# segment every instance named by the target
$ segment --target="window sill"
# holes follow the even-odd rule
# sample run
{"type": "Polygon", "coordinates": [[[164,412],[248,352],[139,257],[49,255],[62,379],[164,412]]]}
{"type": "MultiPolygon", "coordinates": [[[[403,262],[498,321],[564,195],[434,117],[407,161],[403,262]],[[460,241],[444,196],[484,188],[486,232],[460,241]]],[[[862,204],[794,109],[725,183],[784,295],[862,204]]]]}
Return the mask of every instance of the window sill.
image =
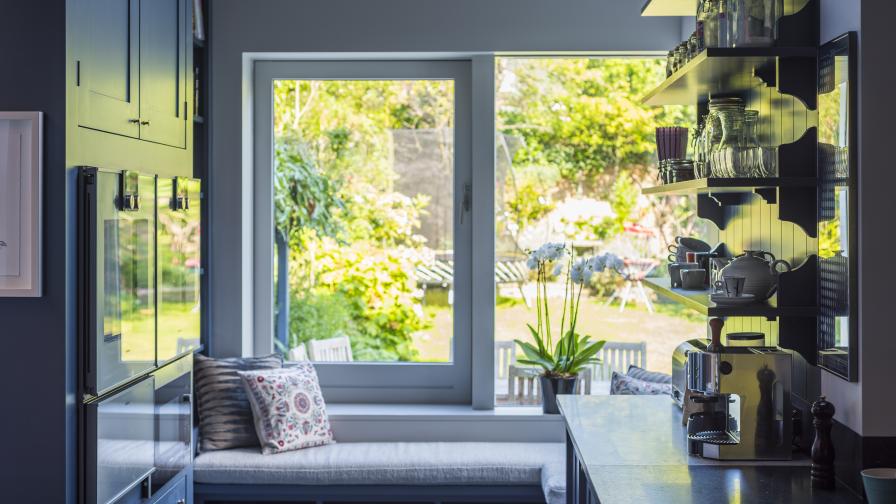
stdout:
{"type": "Polygon", "coordinates": [[[561,416],[543,414],[540,407],[503,407],[485,411],[474,410],[468,405],[373,404],[339,404],[327,404],[327,410],[336,440],[342,442],[410,442],[433,441],[456,442],[562,442],[565,437],[561,416]]]}
{"type": "Polygon", "coordinates": [[[560,416],[544,414],[540,407],[498,407],[493,410],[474,410],[470,405],[410,404],[360,404],[339,403],[327,405],[328,414],[330,418],[347,419],[356,419],[363,418],[368,419],[381,418],[423,421],[432,420],[483,421],[503,421],[514,420],[556,422],[561,422],[560,416]]]}

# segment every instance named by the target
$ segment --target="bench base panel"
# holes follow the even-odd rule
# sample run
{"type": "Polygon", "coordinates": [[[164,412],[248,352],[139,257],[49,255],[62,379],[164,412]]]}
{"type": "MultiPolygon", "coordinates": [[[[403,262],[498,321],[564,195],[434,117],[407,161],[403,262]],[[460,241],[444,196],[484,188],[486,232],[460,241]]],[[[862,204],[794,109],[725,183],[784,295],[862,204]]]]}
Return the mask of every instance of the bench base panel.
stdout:
{"type": "Polygon", "coordinates": [[[426,504],[545,504],[544,495],[540,486],[409,486],[375,485],[337,486],[304,485],[300,486],[282,485],[232,485],[195,483],[194,488],[195,504],[239,503],[246,504],[276,503],[311,504],[361,503],[372,504],[411,503],[426,504]]]}

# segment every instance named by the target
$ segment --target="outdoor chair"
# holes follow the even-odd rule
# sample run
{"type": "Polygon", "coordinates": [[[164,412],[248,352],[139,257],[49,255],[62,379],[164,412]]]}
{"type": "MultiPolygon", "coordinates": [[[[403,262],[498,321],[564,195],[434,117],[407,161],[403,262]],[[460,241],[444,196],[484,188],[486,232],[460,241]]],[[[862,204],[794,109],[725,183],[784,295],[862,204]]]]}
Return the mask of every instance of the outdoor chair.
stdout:
{"type": "Polygon", "coordinates": [[[288,355],[288,360],[293,361],[305,361],[309,360],[307,351],[306,347],[304,343],[300,343],[299,345],[289,350],[288,355]]]}
{"type": "Polygon", "coordinates": [[[627,302],[640,300],[646,307],[649,313],[653,313],[653,306],[643,284],[643,280],[654,270],[658,263],[654,259],[641,258],[639,259],[625,259],[623,268],[620,272],[624,280],[624,285],[620,288],[616,289],[606,303],[608,307],[616,298],[620,299],[620,312],[624,311],[627,302]]]}
{"type": "Polygon", "coordinates": [[[593,365],[594,375],[597,381],[609,381],[614,371],[623,374],[627,372],[630,365],[634,365],[642,368],[646,368],[646,351],[647,343],[643,342],[607,342],[601,350],[598,355],[601,362],[593,365]]]}
{"type": "Polygon", "coordinates": [[[346,336],[342,336],[333,338],[320,340],[309,340],[307,343],[307,351],[311,361],[334,362],[353,362],[353,357],[349,338],[346,336]]]}
{"type": "MultiPolygon", "coordinates": [[[[541,369],[529,366],[522,366],[510,365],[508,375],[508,399],[519,404],[538,404],[541,400],[540,382],[539,377],[542,371],[541,369]]],[[[593,375],[591,368],[585,368],[580,375],[580,379],[576,387],[575,394],[590,395],[593,375]]]]}
{"type": "Polygon", "coordinates": [[[495,341],[495,375],[497,380],[507,379],[510,366],[515,365],[516,363],[516,343],[513,341],[495,341]]]}

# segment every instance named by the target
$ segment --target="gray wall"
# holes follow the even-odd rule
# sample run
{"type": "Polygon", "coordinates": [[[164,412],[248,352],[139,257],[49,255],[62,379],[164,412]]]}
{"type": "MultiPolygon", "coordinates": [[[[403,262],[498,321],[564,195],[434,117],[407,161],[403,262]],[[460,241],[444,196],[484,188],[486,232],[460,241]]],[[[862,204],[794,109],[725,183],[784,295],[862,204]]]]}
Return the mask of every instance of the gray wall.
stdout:
{"type": "Polygon", "coordinates": [[[893,22],[896,17],[896,2],[866,0],[861,3],[859,45],[860,62],[859,73],[859,241],[860,360],[862,411],[862,435],[867,436],[896,436],[896,394],[893,387],[896,380],[896,340],[893,333],[893,283],[896,279],[891,267],[896,241],[892,228],[893,219],[896,214],[896,200],[892,193],[896,186],[891,133],[893,125],[893,86],[896,81],[896,67],[893,63],[893,49],[896,45],[893,22]]]}
{"type": "Polygon", "coordinates": [[[71,242],[67,233],[67,206],[65,156],[66,122],[65,81],[65,0],[28,1],[1,0],[0,8],[0,67],[5,70],[0,82],[0,110],[44,111],[43,222],[43,296],[39,298],[0,298],[0,333],[3,359],[0,368],[6,394],[0,417],[0,432],[4,433],[2,452],[4,462],[0,477],[3,502],[32,503],[66,503],[73,485],[74,402],[71,379],[73,359],[74,325],[70,323],[71,285],[71,242]]]}
{"type": "Polygon", "coordinates": [[[624,0],[374,0],[214,0],[210,13],[211,101],[213,120],[210,188],[214,195],[211,211],[214,216],[211,235],[213,254],[210,268],[214,281],[212,299],[212,352],[217,355],[234,355],[251,351],[251,246],[251,237],[246,212],[251,210],[251,179],[244,180],[251,172],[241,145],[249,114],[247,108],[251,91],[244,79],[244,53],[409,53],[469,54],[479,52],[666,51],[680,40],[680,21],[676,18],[640,18],[640,2],[624,0]]]}
{"type": "MultiPolygon", "coordinates": [[[[242,183],[245,175],[252,172],[242,148],[250,89],[244,82],[244,62],[254,53],[349,53],[422,52],[466,54],[480,52],[668,51],[693,24],[676,18],[639,18],[640,2],[616,0],[449,0],[325,0],[215,0],[211,14],[212,104],[214,117],[211,188],[214,192],[212,242],[215,252],[211,266],[215,284],[212,301],[214,354],[233,355],[251,350],[251,267],[249,226],[242,225],[251,209],[251,188],[242,183]]],[[[873,137],[885,134],[889,107],[873,107],[888,95],[887,85],[894,82],[887,52],[892,46],[892,2],[869,1],[849,0],[822,0],[822,42],[862,25],[861,40],[875,40],[878,44],[863,49],[860,106],[860,183],[862,224],[864,215],[896,215],[896,202],[889,193],[896,171],[890,169],[883,143],[873,137]]],[[[893,278],[870,269],[886,263],[891,249],[880,241],[889,238],[888,233],[863,228],[860,236],[862,253],[861,272],[861,382],[851,384],[822,372],[822,388],[840,408],[837,418],[855,431],[865,435],[896,435],[896,423],[886,421],[896,416],[896,402],[879,400],[891,375],[889,360],[896,352],[896,339],[888,335],[886,283],[893,278]]]]}

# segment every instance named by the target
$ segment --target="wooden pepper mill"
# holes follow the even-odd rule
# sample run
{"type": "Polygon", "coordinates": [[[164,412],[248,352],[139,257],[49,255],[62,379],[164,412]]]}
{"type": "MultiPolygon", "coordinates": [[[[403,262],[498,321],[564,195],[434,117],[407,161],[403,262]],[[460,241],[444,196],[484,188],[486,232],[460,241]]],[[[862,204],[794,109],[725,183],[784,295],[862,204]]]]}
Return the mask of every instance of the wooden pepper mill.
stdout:
{"type": "Polygon", "coordinates": [[[835,412],[835,407],[827,401],[825,396],[821,396],[818,400],[813,403],[810,410],[813,416],[813,424],[815,428],[815,437],[811,449],[812,464],[811,469],[812,488],[831,490],[835,489],[835,472],[834,465],[835,453],[831,435],[832,423],[832,418],[835,412]]]}
{"type": "Polygon", "coordinates": [[[721,342],[721,332],[724,325],[724,320],[720,318],[713,318],[709,320],[709,325],[711,329],[711,341],[707,348],[708,352],[718,353],[722,352],[724,348],[721,342]]]}

